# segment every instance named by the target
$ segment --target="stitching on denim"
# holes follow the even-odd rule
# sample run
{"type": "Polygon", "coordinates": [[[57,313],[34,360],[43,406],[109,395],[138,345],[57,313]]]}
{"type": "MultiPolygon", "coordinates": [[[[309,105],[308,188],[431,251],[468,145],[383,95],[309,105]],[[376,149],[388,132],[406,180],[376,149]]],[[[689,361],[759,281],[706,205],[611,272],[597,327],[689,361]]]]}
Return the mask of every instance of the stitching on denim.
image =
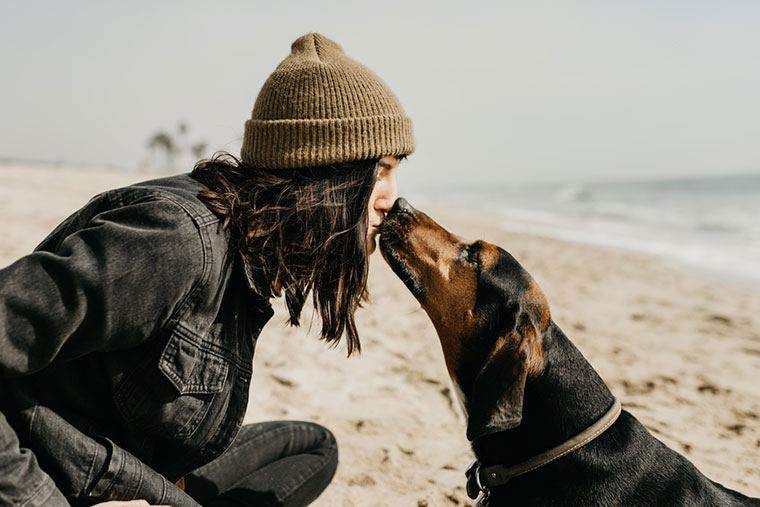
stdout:
{"type": "MultiPolygon", "coordinates": [[[[210,280],[211,268],[210,254],[212,253],[210,245],[206,240],[204,233],[209,222],[208,220],[202,220],[204,214],[199,215],[192,205],[188,204],[188,200],[174,193],[157,189],[142,187],[125,187],[106,192],[108,200],[115,204],[111,209],[141,202],[170,202],[184,211],[190,218],[201,242],[202,264],[202,272],[200,277],[190,289],[183,299],[176,303],[173,313],[169,317],[164,328],[169,329],[173,321],[178,321],[190,310],[192,298],[206,286],[210,280]]],[[[208,213],[215,217],[212,213],[208,210],[208,213]]]]}
{"type": "Polygon", "coordinates": [[[159,370],[177,384],[183,386],[179,389],[184,392],[196,389],[203,388],[202,393],[213,393],[222,391],[227,377],[229,373],[229,366],[225,360],[227,358],[213,352],[202,346],[195,341],[182,335],[181,333],[175,332],[169,339],[160,356],[158,366],[159,370]],[[209,356],[210,363],[216,361],[216,364],[212,364],[207,367],[214,369],[215,366],[219,368],[218,379],[214,379],[213,383],[201,381],[193,382],[186,382],[185,378],[180,377],[174,369],[169,358],[179,354],[179,345],[174,342],[176,336],[192,344],[198,351],[201,356],[199,360],[209,356]]]}
{"type": "Polygon", "coordinates": [[[139,475],[138,479],[136,482],[132,495],[132,499],[139,499],[138,494],[142,485],[144,481],[144,471],[142,465],[138,464],[137,468],[139,475]]]}
{"type": "MultiPolygon", "coordinates": [[[[122,458],[118,471],[114,473],[107,487],[102,491],[107,494],[113,486],[116,481],[117,477],[121,474],[124,468],[126,460],[126,454],[122,458]]],[[[113,450],[111,454],[111,461],[116,454],[118,449],[111,443],[113,450]]],[[[112,462],[109,461],[108,471],[111,469],[112,462]]]]}
{"type": "MultiPolygon", "coordinates": [[[[86,478],[85,483],[82,488],[82,493],[87,496],[92,489],[94,478],[94,470],[96,461],[98,454],[99,444],[93,453],[89,468],[88,469],[86,478]]],[[[97,442],[93,438],[92,441],[97,442]]]]}
{"type": "Polygon", "coordinates": [[[176,192],[164,188],[141,186],[129,186],[112,190],[108,192],[119,197],[122,204],[130,204],[138,202],[142,199],[148,199],[160,197],[175,201],[182,201],[182,206],[185,210],[198,225],[205,226],[220,222],[220,218],[210,211],[205,205],[197,206],[195,202],[176,192]]]}
{"type": "Polygon", "coordinates": [[[209,340],[204,339],[188,328],[182,322],[178,322],[174,327],[172,334],[177,334],[195,346],[201,349],[205,352],[225,360],[231,363],[239,369],[251,375],[252,371],[252,367],[238,360],[226,349],[209,340]]]}
{"type": "Polygon", "coordinates": [[[167,499],[168,495],[168,482],[165,478],[164,476],[160,476],[162,489],[159,504],[164,504],[167,499]]]}
{"type": "Polygon", "coordinates": [[[207,241],[202,231],[204,230],[194,216],[173,194],[165,195],[162,194],[162,198],[177,205],[191,217],[196,226],[195,228],[202,246],[201,250],[203,258],[202,261],[202,272],[200,278],[181,301],[175,306],[175,310],[169,318],[168,323],[176,319],[179,322],[182,317],[190,310],[192,298],[203,289],[202,288],[206,287],[210,279],[211,270],[210,268],[211,262],[210,258],[211,250],[210,245],[207,241]]]}
{"type": "MultiPolygon", "coordinates": [[[[177,436],[185,436],[185,438],[191,437],[194,433],[198,431],[202,422],[206,417],[210,409],[213,404],[214,400],[212,399],[202,405],[206,408],[198,411],[199,415],[189,419],[177,432],[177,436]]],[[[216,398],[217,392],[212,395],[216,398]]]]}

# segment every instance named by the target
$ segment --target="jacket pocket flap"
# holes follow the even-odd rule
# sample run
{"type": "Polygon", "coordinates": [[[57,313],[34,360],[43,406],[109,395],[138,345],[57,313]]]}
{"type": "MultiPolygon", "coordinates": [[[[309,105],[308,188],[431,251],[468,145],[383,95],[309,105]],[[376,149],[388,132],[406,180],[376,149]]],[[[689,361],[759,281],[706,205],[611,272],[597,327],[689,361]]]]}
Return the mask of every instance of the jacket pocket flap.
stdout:
{"type": "Polygon", "coordinates": [[[171,382],[181,394],[202,393],[213,393],[223,391],[228,370],[227,361],[215,353],[205,349],[194,340],[186,337],[180,327],[176,327],[169,339],[161,355],[159,367],[162,372],[171,382]]]}

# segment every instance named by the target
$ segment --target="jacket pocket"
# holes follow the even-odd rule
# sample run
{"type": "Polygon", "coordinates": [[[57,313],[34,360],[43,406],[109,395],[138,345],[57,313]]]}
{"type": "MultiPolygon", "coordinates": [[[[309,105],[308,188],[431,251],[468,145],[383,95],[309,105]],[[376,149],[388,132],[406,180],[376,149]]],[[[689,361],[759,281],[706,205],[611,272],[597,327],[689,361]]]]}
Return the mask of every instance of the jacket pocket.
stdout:
{"type": "Polygon", "coordinates": [[[187,439],[198,428],[212,404],[214,396],[224,390],[229,366],[226,360],[203,345],[178,326],[171,332],[167,341],[160,341],[165,345],[151,348],[146,360],[140,361],[115,389],[114,394],[115,405],[127,428],[132,431],[138,431],[157,438],[187,439]]]}

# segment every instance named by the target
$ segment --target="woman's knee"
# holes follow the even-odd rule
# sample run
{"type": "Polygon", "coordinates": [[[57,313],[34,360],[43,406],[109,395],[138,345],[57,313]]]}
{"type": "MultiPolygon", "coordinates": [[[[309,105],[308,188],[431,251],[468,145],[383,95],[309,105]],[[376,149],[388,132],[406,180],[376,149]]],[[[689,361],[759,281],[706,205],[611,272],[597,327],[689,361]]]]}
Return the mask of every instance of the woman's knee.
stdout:
{"type": "Polygon", "coordinates": [[[326,470],[326,474],[331,479],[337,469],[338,461],[338,446],[337,441],[333,433],[327,428],[317,423],[311,422],[304,422],[313,439],[310,453],[321,455],[324,459],[324,467],[326,470]]]}
{"type": "Polygon", "coordinates": [[[305,505],[315,500],[331,482],[336,472],[338,464],[338,447],[335,436],[330,430],[316,423],[300,422],[293,422],[293,429],[300,434],[298,439],[303,444],[307,444],[301,450],[301,455],[310,457],[308,467],[304,472],[300,483],[282,495],[280,500],[284,506],[305,505]]]}
{"type": "Polygon", "coordinates": [[[242,446],[255,440],[258,444],[253,447],[260,449],[265,442],[278,451],[274,452],[278,459],[291,455],[308,454],[316,456],[321,456],[325,466],[334,470],[337,466],[338,458],[338,445],[334,434],[327,428],[317,423],[309,421],[284,420],[250,424],[243,427],[238,438],[238,446],[242,446]]]}
{"type": "Polygon", "coordinates": [[[333,433],[329,429],[322,427],[322,428],[325,433],[324,448],[328,451],[332,468],[334,474],[338,464],[338,446],[337,441],[333,433]]]}
{"type": "Polygon", "coordinates": [[[302,423],[306,425],[318,436],[315,440],[315,444],[321,448],[336,453],[338,448],[336,439],[333,433],[327,428],[317,423],[311,422],[302,423]]]}

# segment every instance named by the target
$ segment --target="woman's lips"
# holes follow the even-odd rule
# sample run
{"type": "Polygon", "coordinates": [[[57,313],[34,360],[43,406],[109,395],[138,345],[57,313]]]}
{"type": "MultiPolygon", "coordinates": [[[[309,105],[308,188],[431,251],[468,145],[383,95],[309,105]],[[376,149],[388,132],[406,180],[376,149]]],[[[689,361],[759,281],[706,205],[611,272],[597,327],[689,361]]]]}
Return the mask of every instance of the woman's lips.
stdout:
{"type": "Polygon", "coordinates": [[[384,213],[383,216],[381,218],[381,222],[375,223],[370,223],[370,228],[374,230],[375,231],[379,231],[380,228],[384,219],[384,215],[385,215],[384,213]]]}

